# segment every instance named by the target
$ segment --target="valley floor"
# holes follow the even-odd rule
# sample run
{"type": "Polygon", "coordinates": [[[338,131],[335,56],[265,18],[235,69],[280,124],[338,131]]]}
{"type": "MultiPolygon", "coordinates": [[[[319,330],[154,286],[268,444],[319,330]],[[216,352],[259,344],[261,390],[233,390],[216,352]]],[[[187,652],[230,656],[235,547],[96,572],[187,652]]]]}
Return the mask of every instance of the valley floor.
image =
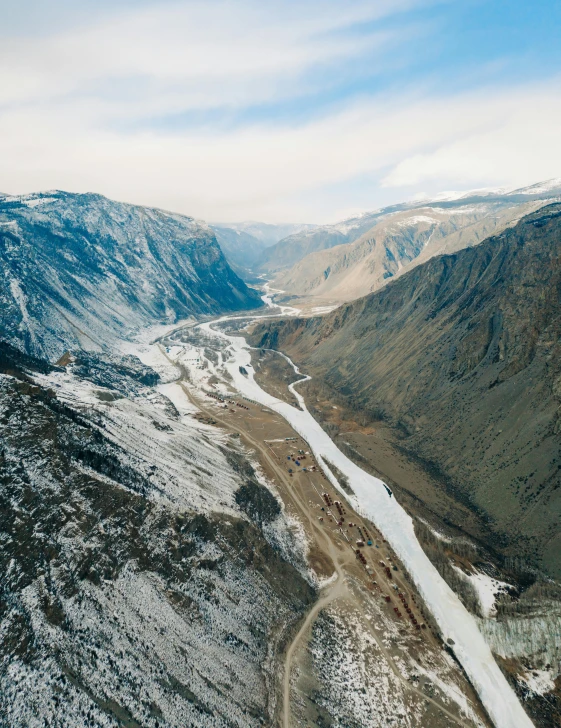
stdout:
{"type": "MultiPolygon", "coordinates": [[[[193,405],[197,407],[208,422],[229,432],[239,433],[242,441],[258,458],[265,476],[276,488],[290,516],[302,525],[308,545],[308,561],[323,585],[320,596],[286,650],[283,681],[278,687],[282,694],[284,728],[291,726],[376,726],[395,725],[418,726],[489,726],[477,697],[456,662],[443,645],[417,591],[413,587],[396,556],[377,529],[354,511],[349,503],[336,492],[321,471],[306,442],[275,412],[242,398],[217,381],[210,361],[201,369],[192,356],[195,367],[188,369],[180,387],[193,405]],[[343,527],[339,527],[337,500],[345,511],[343,527]],[[369,535],[373,545],[358,548],[356,542],[369,535]],[[364,563],[357,558],[357,550],[364,554],[364,563]],[[303,451],[303,459],[298,461],[299,451],[303,451]]],[[[182,360],[176,346],[168,354],[171,364],[182,360]]]]}
{"type": "MultiPolygon", "coordinates": [[[[255,451],[261,452],[261,460],[270,478],[276,482],[287,508],[303,522],[310,521],[306,532],[309,542],[314,545],[310,552],[311,565],[321,577],[325,557],[330,559],[332,573],[338,573],[343,564],[333,555],[333,542],[327,549],[318,545],[325,541],[326,530],[322,522],[316,523],[313,508],[323,507],[321,483],[300,505],[294,495],[296,483],[299,487],[301,475],[284,473],[284,487],[282,474],[271,469],[270,446],[263,452],[262,443],[268,439],[264,432],[267,415],[273,418],[275,430],[269,434],[269,439],[278,439],[278,428],[288,426],[286,420],[256,402],[252,402],[248,411],[235,405],[235,409],[218,401],[225,396],[236,397],[241,379],[228,351],[228,341],[209,335],[208,324],[201,328],[176,332],[172,339],[165,340],[171,360],[177,363],[189,357],[188,352],[198,350],[200,354],[197,366],[184,369],[184,375],[188,381],[187,390],[194,403],[199,396],[198,407],[210,408],[208,416],[225,427],[235,427],[255,451]],[[252,434],[239,425],[246,420],[255,418],[254,406],[262,412],[258,419],[260,431],[252,434]],[[318,549],[324,554],[318,563],[313,563],[318,549]],[[211,411],[218,406],[219,420],[211,411]],[[206,405],[200,402],[201,394],[206,398],[206,405]]],[[[339,665],[354,651],[349,647],[336,657],[314,641],[318,633],[330,645],[330,638],[340,625],[346,625],[346,636],[356,646],[364,637],[364,624],[370,626],[372,615],[357,609],[356,604],[361,602],[361,594],[355,593],[356,579],[345,580],[343,594],[340,579],[325,590],[323,609],[313,611],[313,625],[309,615],[302,632],[298,632],[297,641],[302,641],[300,648],[293,644],[289,651],[289,669],[286,674],[285,688],[290,677],[290,709],[294,719],[319,725],[331,725],[332,714],[322,714],[322,705],[330,703],[316,679],[322,670],[314,660],[314,654],[329,655],[339,665]],[[359,634],[350,635],[350,625],[360,625],[359,634]],[[352,593],[352,606],[347,609],[346,600],[352,593]]],[[[316,417],[332,436],[336,436],[339,447],[361,467],[390,483],[408,511],[433,524],[428,529],[441,525],[432,521],[430,504],[423,503],[427,498],[419,498],[418,488],[442,499],[442,491],[421,463],[416,462],[399,448],[399,444],[393,435],[382,428],[369,428],[357,423],[356,418],[348,417],[334,405],[309,398],[314,386],[313,381],[297,388],[306,392],[307,401],[314,401],[312,408],[316,417]]],[[[518,651],[519,656],[530,655],[529,659],[506,660],[497,658],[537,725],[556,725],[556,701],[555,664],[557,660],[557,640],[545,645],[534,637],[531,650],[519,641],[505,650],[505,645],[510,639],[504,634],[490,634],[491,620],[483,621],[479,624],[493,650],[500,655],[518,651]]],[[[247,368],[253,368],[253,379],[267,392],[290,405],[299,407],[300,397],[294,389],[293,382],[298,379],[289,360],[274,352],[262,350],[252,352],[247,368]]],[[[474,589],[474,598],[478,603],[476,609],[469,609],[474,613],[482,612],[485,617],[494,616],[495,595],[510,586],[474,568],[468,560],[460,560],[455,564],[464,574],[458,578],[467,580],[474,589]]],[[[471,524],[471,531],[481,526],[472,512],[453,499],[449,498],[450,523],[471,524]]],[[[247,321],[219,324],[234,332],[247,321]]],[[[381,681],[371,675],[371,666],[366,667],[363,661],[363,677],[368,673],[368,680],[381,681]]],[[[274,454],[281,469],[289,453],[274,454]]],[[[326,461],[341,483],[340,472],[326,461]]],[[[340,695],[333,704],[342,706],[345,702],[340,695]]],[[[342,725],[355,725],[347,715],[342,725]]],[[[352,680],[343,680],[346,691],[352,680]]],[[[299,437],[298,433],[293,432],[286,437],[299,437]]],[[[309,448],[308,444],[302,439],[302,448],[309,448]]],[[[342,498],[336,490],[332,497],[342,498]]],[[[359,696],[358,704],[364,705],[364,700],[359,696]]],[[[397,563],[397,557],[393,553],[391,558],[397,563]]],[[[352,534],[347,531],[346,538],[352,538],[352,534]]],[[[369,590],[375,585],[366,583],[369,590]]],[[[396,713],[384,711],[386,716],[396,713]]],[[[348,510],[351,506],[348,501],[345,506],[348,510]]],[[[361,520],[355,512],[354,519],[361,520]]],[[[359,718],[357,725],[364,725],[359,718]]],[[[330,683],[330,695],[334,686],[330,683]]],[[[308,471],[306,478],[312,477],[308,471]]]]}
{"type": "MultiPolygon", "coordinates": [[[[114,636],[97,637],[94,669],[86,675],[84,658],[72,640],[80,622],[81,611],[65,637],[66,625],[43,629],[37,659],[40,666],[60,641],[84,684],[95,683],[114,702],[88,707],[94,697],[76,693],[91,721],[114,726],[123,705],[140,725],[174,725],[180,726],[185,717],[200,714],[203,725],[263,725],[279,728],[322,726],[340,728],[483,726],[523,726],[514,719],[521,707],[506,682],[493,706],[507,704],[510,716],[502,722],[488,716],[489,697],[464,665],[465,628],[482,640],[473,620],[421,552],[410,521],[386,486],[366,473],[385,476],[401,501],[414,481],[422,482],[420,469],[393,449],[383,433],[359,424],[335,406],[318,401],[316,417],[340,445],[318,451],[316,434],[331,441],[311,417],[294,382],[299,373],[282,354],[243,351],[243,361],[229,339],[192,322],[166,331],[154,331],[157,341],[123,347],[161,375],[160,383],[139,386],[112,365],[93,359],[70,363],[67,369],[34,378],[80,419],[85,437],[104,438],[119,450],[127,474],[141,485],[133,511],[144,515],[138,527],[148,554],[137,564],[122,547],[129,539],[131,553],[136,554],[138,535],[120,533],[127,519],[117,521],[119,537],[95,545],[101,554],[111,542],[119,552],[100,580],[94,566],[87,576],[96,600],[102,591],[105,611],[115,611],[116,578],[122,571],[159,581],[151,604],[159,604],[133,630],[146,648],[148,660],[115,686],[111,647],[114,636]],[[165,691],[160,690],[160,677],[151,683],[141,706],[136,705],[139,686],[146,685],[146,674],[165,670],[165,691]],[[311,439],[283,413],[285,407],[315,424],[311,439]],[[150,649],[155,639],[159,646],[155,659],[150,649]],[[448,624],[441,611],[455,613],[448,624]],[[100,667],[103,655],[112,669],[100,667]],[[422,580],[414,570],[420,559],[422,580]]],[[[108,489],[108,512],[97,527],[102,535],[121,487],[113,466],[92,457],[78,473],[95,495],[101,483],[108,489]]],[[[474,648],[476,673],[504,681],[484,642],[474,648]]],[[[79,596],[65,597],[55,575],[37,588],[61,594],[62,610],[69,615],[85,586],[78,578],[72,582],[79,596]]],[[[521,675],[529,690],[550,690],[548,670],[521,675]]],[[[92,529],[73,526],[68,533],[91,547],[92,529]]],[[[50,684],[40,691],[37,706],[51,700],[54,716],[58,707],[50,684]]],[[[17,683],[9,676],[11,715],[25,716],[16,705],[17,683]]],[[[127,619],[137,618],[134,588],[122,610],[127,619]]],[[[119,660],[133,659],[137,648],[124,640],[119,660]]],[[[86,547],[78,540],[71,553],[78,556],[86,547]]],[[[223,321],[219,327],[238,326],[240,322],[223,321]]],[[[509,641],[502,633],[494,641],[509,641]]]]}

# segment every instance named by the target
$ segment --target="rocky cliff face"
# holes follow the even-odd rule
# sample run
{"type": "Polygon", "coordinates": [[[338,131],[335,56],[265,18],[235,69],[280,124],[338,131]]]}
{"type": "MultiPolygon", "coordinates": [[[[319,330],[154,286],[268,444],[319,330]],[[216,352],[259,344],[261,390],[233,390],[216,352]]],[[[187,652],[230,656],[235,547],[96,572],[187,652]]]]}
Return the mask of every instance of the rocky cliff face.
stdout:
{"type": "Polygon", "coordinates": [[[189,316],[250,308],[262,305],[258,295],[246,286],[229,267],[209,227],[190,218],[154,209],[115,202],[94,194],[73,194],[57,192],[0,198],[0,304],[2,308],[0,338],[17,344],[29,353],[55,360],[66,350],[72,348],[100,349],[118,339],[128,337],[139,328],[154,324],[169,324],[189,316]]]}
{"type": "Polygon", "coordinates": [[[561,576],[561,425],[561,205],[550,205],[524,218],[514,227],[474,247],[449,256],[440,256],[414,269],[380,291],[339,308],[328,316],[261,325],[254,333],[253,344],[281,349],[336,391],[343,394],[350,407],[395,426],[401,434],[401,446],[441,475],[441,481],[451,495],[470,504],[489,525],[485,535],[490,545],[509,554],[524,558],[551,574],[561,576]]]}

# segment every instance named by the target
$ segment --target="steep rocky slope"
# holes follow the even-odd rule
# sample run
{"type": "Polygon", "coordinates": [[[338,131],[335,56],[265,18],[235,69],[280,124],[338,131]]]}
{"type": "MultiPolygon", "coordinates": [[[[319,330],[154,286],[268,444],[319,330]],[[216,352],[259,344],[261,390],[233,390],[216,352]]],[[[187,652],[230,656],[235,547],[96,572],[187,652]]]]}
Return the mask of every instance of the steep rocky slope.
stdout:
{"type": "Polygon", "coordinates": [[[316,228],[318,225],[303,223],[265,223],[254,221],[244,221],[246,222],[228,223],[217,223],[212,225],[213,229],[220,228],[226,228],[250,235],[261,243],[263,249],[275,244],[288,236],[316,228]]]}
{"type": "Polygon", "coordinates": [[[0,198],[0,304],[2,308],[0,338],[16,343],[29,353],[55,360],[68,348],[100,349],[119,338],[125,338],[139,328],[152,324],[171,323],[194,314],[207,314],[255,307],[261,304],[258,295],[246,286],[229,267],[209,227],[190,218],[159,210],[115,202],[94,194],[73,194],[57,192],[0,198]]]}
{"type": "Polygon", "coordinates": [[[435,255],[453,252],[477,243],[543,205],[561,199],[561,180],[552,180],[546,183],[509,192],[490,192],[470,193],[457,197],[394,205],[338,223],[291,235],[263,253],[255,268],[262,273],[275,276],[275,287],[297,296],[311,295],[338,301],[351,300],[380,288],[392,278],[435,255]]]}
{"type": "Polygon", "coordinates": [[[292,233],[264,251],[255,265],[255,270],[260,273],[270,275],[280,270],[287,269],[313,252],[327,249],[340,244],[354,241],[363,233],[370,229],[383,214],[382,210],[346,220],[336,225],[327,225],[292,233]]]}
{"type": "Polygon", "coordinates": [[[132,358],[108,363],[85,354],[64,370],[33,360],[4,344],[0,345],[0,645],[0,724],[12,728],[46,725],[80,728],[87,726],[250,726],[271,725],[278,712],[275,688],[279,642],[315,597],[281,507],[234,441],[189,417],[182,417],[168,399],[145,382],[148,374],[157,383],[158,375],[132,358]]]}
{"type": "Polygon", "coordinates": [[[487,525],[480,536],[501,552],[521,558],[557,577],[561,576],[561,439],[559,422],[561,393],[561,299],[561,205],[550,205],[526,217],[515,226],[477,246],[449,256],[433,258],[376,293],[342,306],[328,316],[259,325],[253,335],[253,344],[284,350],[319,380],[342,396],[354,411],[391,425],[400,435],[400,446],[435,472],[449,495],[469,505],[487,525]]]}
{"type": "Polygon", "coordinates": [[[317,226],[305,224],[272,224],[253,222],[242,222],[244,223],[215,224],[211,226],[224,253],[229,263],[236,272],[247,280],[253,280],[255,276],[253,269],[265,250],[287,236],[311,229],[317,226]]]}
{"type": "Polygon", "coordinates": [[[262,241],[248,233],[230,228],[213,225],[212,228],[215,233],[217,240],[229,263],[235,271],[241,274],[250,269],[266,247],[262,241]]]}
{"type": "Polygon", "coordinates": [[[375,291],[413,267],[438,254],[449,253],[477,244],[485,238],[545,204],[542,200],[504,207],[504,204],[482,203],[450,209],[434,206],[395,213],[384,217],[356,241],[311,254],[290,269],[275,278],[274,286],[289,293],[335,301],[348,301],[375,291]]]}

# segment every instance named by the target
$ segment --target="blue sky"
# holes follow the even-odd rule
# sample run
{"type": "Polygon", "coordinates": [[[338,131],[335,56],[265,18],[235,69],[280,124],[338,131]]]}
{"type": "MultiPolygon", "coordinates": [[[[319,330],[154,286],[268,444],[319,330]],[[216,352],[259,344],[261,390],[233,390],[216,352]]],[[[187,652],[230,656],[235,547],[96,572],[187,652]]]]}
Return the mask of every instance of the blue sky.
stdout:
{"type": "Polygon", "coordinates": [[[43,189],[95,190],[119,199],[164,207],[211,220],[244,220],[328,222],[388,203],[444,191],[493,186],[518,186],[561,175],[561,37],[561,3],[548,0],[540,3],[489,1],[433,2],[422,0],[312,0],[306,1],[206,0],[202,2],[53,0],[46,2],[3,3],[0,36],[0,191],[18,193],[43,189]]]}

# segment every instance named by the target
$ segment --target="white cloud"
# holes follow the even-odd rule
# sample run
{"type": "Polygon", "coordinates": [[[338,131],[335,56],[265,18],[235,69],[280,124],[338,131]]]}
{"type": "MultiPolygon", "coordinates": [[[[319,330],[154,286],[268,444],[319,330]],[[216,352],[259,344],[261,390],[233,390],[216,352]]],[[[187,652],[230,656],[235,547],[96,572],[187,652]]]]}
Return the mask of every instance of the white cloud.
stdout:
{"type": "Polygon", "coordinates": [[[481,183],[515,185],[546,179],[551,176],[558,176],[561,169],[561,142],[559,134],[561,119],[561,102],[559,83],[540,89],[522,89],[506,94],[468,98],[466,103],[459,100],[458,109],[469,118],[474,127],[458,134],[451,140],[434,140],[428,150],[419,150],[401,160],[384,179],[384,185],[398,187],[417,185],[436,180],[443,184],[470,185],[481,183]],[[471,103],[480,105],[475,109],[471,103]]]}
{"type": "MultiPolygon", "coordinates": [[[[357,56],[387,41],[386,35],[372,32],[356,36],[345,31],[350,25],[392,13],[398,4],[364,0],[348,6],[333,0],[313,0],[309,3],[267,3],[224,1],[167,5],[112,17],[93,26],[45,38],[0,45],[0,84],[3,111],[0,115],[0,190],[13,193],[50,188],[97,191],[119,199],[160,206],[212,220],[245,219],[321,221],[334,218],[342,210],[356,207],[352,182],[363,176],[382,178],[386,196],[395,193],[395,201],[428,187],[459,188],[476,185],[523,184],[559,175],[561,168],[561,99],[558,81],[501,90],[483,90],[446,97],[406,93],[365,97],[313,120],[289,123],[249,123],[237,128],[190,127],[181,131],[133,125],[142,117],[224,106],[243,106],[269,99],[298,96],[310,81],[305,72],[357,56]],[[342,190],[337,204],[318,191],[330,187],[342,190]]],[[[373,193],[370,208],[379,204],[373,193]]]]}
{"type": "MultiPolygon", "coordinates": [[[[117,198],[163,206],[210,219],[240,219],[248,217],[289,220],[294,214],[287,200],[311,194],[316,188],[350,179],[362,174],[387,171],[384,182],[398,189],[440,180],[443,188],[461,188],[486,181],[491,184],[523,184],[558,175],[561,168],[561,96],[549,87],[516,89],[509,92],[460,95],[454,98],[382,102],[365,101],[348,110],[298,127],[270,128],[264,126],[213,134],[195,131],[181,134],[126,134],[89,129],[78,119],[68,126],[68,112],[36,118],[25,112],[8,114],[0,119],[0,189],[11,192],[50,187],[100,191],[117,198]]],[[[299,214],[315,220],[330,214],[316,200],[311,208],[300,207],[299,214]]]]}
{"type": "Polygon", "coordinates": [[[345,4],[330,0],[311,0],[307,3],[206,0],[197,2],[169,3],[107,17],[92,25],[41,38],[17,39],[4,38],[0,46],[0,85],[3,103],[45,100],[72,93],[106,97],[115,82],[121,82],[120,90],[127,92],[120,105],[126,109],[128,102],[142,100],[159,113],[235,103],[258,102],[315,67],[359,56],[367,50],[372,51],[387,38],[387,33],[346,34],[341,32],[358,23],[374,20],[427,0],[366,0],[345,4]]]}

